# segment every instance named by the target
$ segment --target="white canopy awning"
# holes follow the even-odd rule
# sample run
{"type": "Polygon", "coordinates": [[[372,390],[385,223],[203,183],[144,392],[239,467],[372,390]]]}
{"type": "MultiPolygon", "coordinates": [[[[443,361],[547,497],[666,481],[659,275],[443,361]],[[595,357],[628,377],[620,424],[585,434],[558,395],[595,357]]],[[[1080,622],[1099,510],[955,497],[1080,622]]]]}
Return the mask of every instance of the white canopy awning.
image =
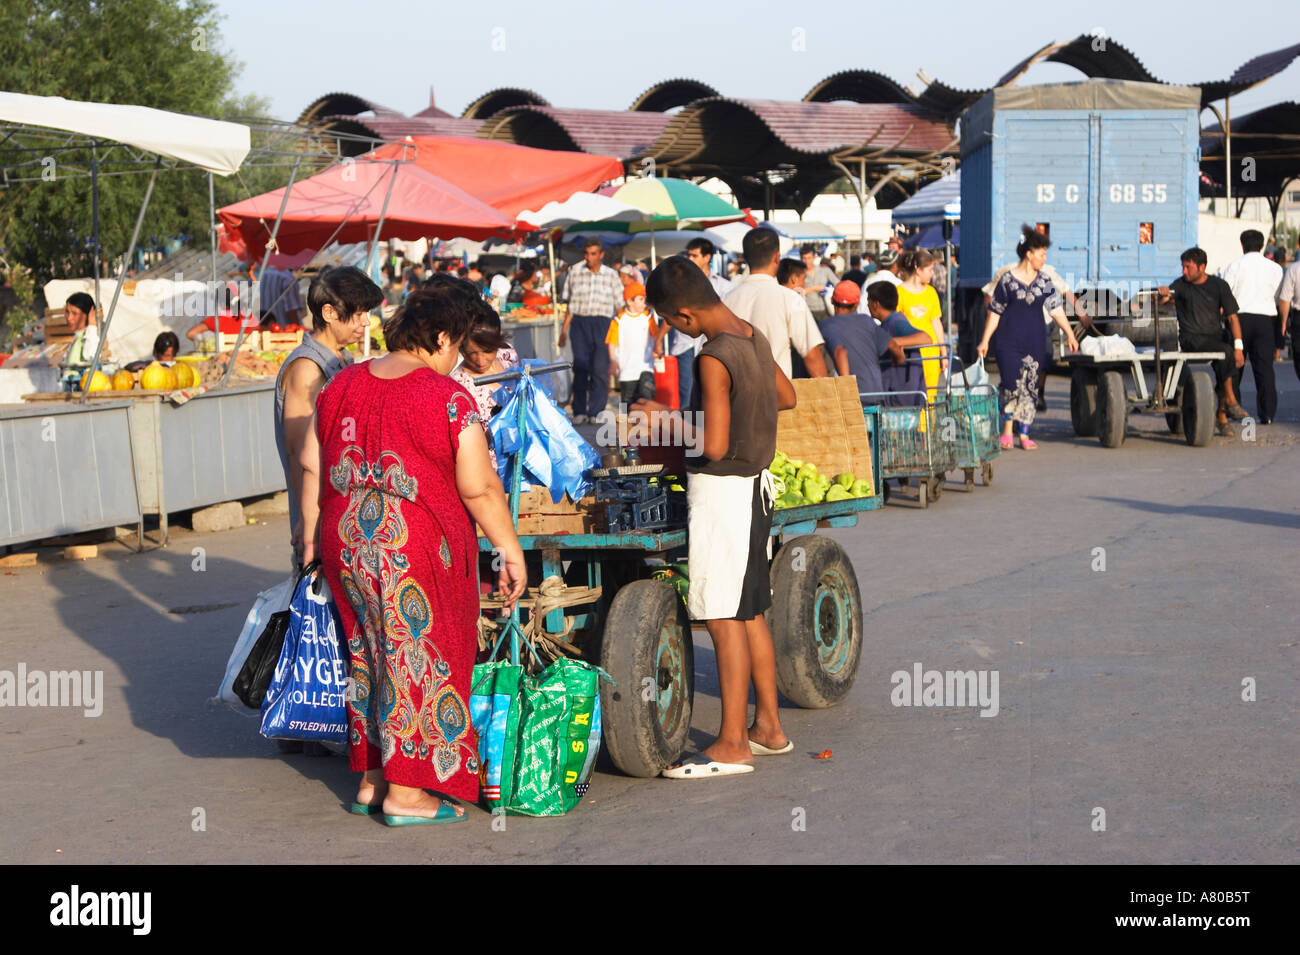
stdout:
{"type": "Polygon", "coordinates": [[[192,116],[139,106],[70,101],[60,97],[47,97],[0,91],[0,121],[65,130],[90,136],[124,143],[225,176],[236,172],[250,149],[249,127],[240,124],[192,116]]]}

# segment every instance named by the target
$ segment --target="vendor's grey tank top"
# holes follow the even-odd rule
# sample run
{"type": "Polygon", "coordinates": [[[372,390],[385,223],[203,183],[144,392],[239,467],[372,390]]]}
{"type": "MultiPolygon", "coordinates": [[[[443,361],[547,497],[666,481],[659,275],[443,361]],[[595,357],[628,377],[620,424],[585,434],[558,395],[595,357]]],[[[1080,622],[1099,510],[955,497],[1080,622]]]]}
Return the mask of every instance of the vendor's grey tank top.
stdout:
{"type": "Polygon", "coordinates": [[[312,361],[321,369],[327,382],[351,363],[351,354],[344,352],[341,358],[307,334],[299,345],[286,359],[277,375],[275,391],[275,436],[277,448],[288,487],[289,509],[291,528],[301,519],[300,503],[292,485],[284,431],[284,417],[285,395],[283,389],[283,379],[285,372],[294,361],[303,357],[312,361]]]}

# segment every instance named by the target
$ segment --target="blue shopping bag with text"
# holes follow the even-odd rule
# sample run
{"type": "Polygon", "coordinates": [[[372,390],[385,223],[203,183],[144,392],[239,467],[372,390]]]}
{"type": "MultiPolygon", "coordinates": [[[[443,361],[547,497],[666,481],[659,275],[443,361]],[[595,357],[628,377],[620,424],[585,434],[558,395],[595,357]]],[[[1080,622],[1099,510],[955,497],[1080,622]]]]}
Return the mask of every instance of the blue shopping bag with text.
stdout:
{"type": "Polygon", "coordinates": [[[347,739],[346,695],[349,664],[341,640],[341,625],[327,584],[320,571],[299,580],[289,607],[290,625],[279,661],[263,702],[261,732],[266,738],[345,743],[347,739]]]}

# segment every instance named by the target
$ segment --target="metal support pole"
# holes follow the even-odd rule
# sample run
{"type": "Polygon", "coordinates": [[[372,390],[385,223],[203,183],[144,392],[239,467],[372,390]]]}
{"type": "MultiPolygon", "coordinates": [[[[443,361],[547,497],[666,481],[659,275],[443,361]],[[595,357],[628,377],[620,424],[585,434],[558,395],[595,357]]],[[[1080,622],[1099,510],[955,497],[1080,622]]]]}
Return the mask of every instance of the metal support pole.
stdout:
{"type": "Polygon", "coordinates": [[[1224,104],[1224,120],[1223,124],[1225,137],[1225,149],[1226,195],[1228,207],[1232,210],[1232,184],[1233,178],[1231,148],[1230,115],[1230,97],[1225,97],[1224,104]]]}
{"type": "Polygon", "coordinates": [[[94,297],[95,310],[101,308],[100,287],[100,248],[98,198],[98,165],[96,144],[92,142],[92,227],[91,248],[93,259],[94,297]]]}
{"type": "Polygon", "coordinates": [[[83,381],[80,402],[84,404],[88,399],[90,381],[99,367],[102,353],[107,341],[111,321],[126,278],[127,270],[135,250],[145,214],[148,207],[161,163],[160,155],[155,162],[135,224],[129,246],[125,256],[110,308],[105,316],[100,332],[94,357],[87,378],[83,381]]]}
{"type": "MultiPolygon", "coordinates": [[[[393,169],[393,174],[381,208],[380,216],[371,243],[366,262],[369,268],[371,262],[377,262],[377,249],[391,195],[394,189],[397,175],[401,164],[395,163],[393,169]]],[[[370,353],[370,339],[369,328],[367,328],[362,350],[363,354],[368,357],[370,353]]],[[[377,308],[382,320],[383,302],[377,308]]]]}
{"type": "Polygon", "coordinates": [[[216,308],[217,254],[217,225],[215,212],[214,173],[208,172],[208,181],[209,200],[210,210],[210,243],[211,247],[210,258],[211,265],[210,286],[213,291],[213,315],[216,316],[218,312],[216,308]]]}
{"type": "MultiPolygon", "coordinates": [[[[260,298],[260,280],[268,265],[270,256],[274,247],[275,240],[300,163],[301,155],[295,157],[288,184],[286,186],[275,222],[273,226],[271,235],[267,242],[261,267],[258,273],[260,298]]],[[[236,363],[236,359],[245,336],[245,327],[241,317],[237,336],[226,371],[221,383],[222,389],[227,387],[236,363]]],[[[261,318],[260,305],[258,302],[258,314],[261,318]]],[[[220,327],[218,322],[218,341],[220,327]]]]}

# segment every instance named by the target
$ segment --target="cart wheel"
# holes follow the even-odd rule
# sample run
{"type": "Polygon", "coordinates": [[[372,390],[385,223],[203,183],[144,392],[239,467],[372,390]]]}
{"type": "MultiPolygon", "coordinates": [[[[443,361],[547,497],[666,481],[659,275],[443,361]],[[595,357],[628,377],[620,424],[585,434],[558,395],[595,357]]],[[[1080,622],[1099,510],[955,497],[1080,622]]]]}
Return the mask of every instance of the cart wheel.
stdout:
{"type": "Polygon", "coordinates": [[[930,502],[928,492],[928,482],[923,480],[918,483],[918,504],[923,509],[928,508],[930,502]]]}
{"type": "Polygon", "coordinates": [[[694,687],[693,644],[689,619],[679,596],[669,583],[655,580],[638,580],[625,585],[616,593],[604,627],[600,666],[617,682],[601,682],[602,723],[606,749],[616,766],[630,776],[655,777],[683,752],[690,726],[694,687]]]}
{"type": "Polygon", "coordinates": [[[994,476],[993,466],[991,462],[984,462],[981,467],[981,474],[983,483],[986,487],[992,485],[994,476]]]}
{"type": "Polygon", "coordinates": [[[1191,370],[1183,389],[1182,406],[1183,430],[1186,443],[1192,446],[1199,447],[1207,445],[1212,434],[1216,405],[1213,383],[1209,373],[1203,369],[1191,370]]]}
{"type": "Polygon", "coordinates": [[[1110,370],[1099,375],[1097,410],[1098,433],[1102,447],[1112,448],[1121,446],[1124,440],[1127,426],[1128,406],[1123,377],[1119,371],[1110,370]]]}
{"type": "Polygon", "coordinates": [[[1167,413],[1165,416],[1168,428],[1171,434],[1180,436],[1183,432],[1182,415],[1177,413],[1167,413]]]}
{"type": "Polygon", "coordinates": [[[964,484],[967,491],[973,490],[975,483],[974,468],[963,468],[964,478],[964,484]]]}
{"type": "Polygon", "coordinates": [[[888,504],[890,497],[890,493],[888,481],[887,479],[882,479],[881,484],[882,503],[888,504]]]}
{"type": "Polygon", "coordinates": [[[1071,420],[1076,436],[1089,437],[1097,435],[1097,375],[1095,370],[1077,367],[1072,371],[1070,397],[1071,420]]]}
{"type": "Polygon", "coordinates": [[[775,600],[767,615],[775,646],[777,684],[782,694],[793,703],[806,708],[825,708],[841,702],[848,695],[856,676],[862,648],[862,607],[857,579],[850,560],[836,542],[825,536],[807,535],[784,543],[772,564],[770,578],[775,600]]]}
{"type": "Polygon", "coordinates": [[[941,497],[945,481],[945,475],[939,474],[930,477],[928,481],[929,487],[929,496],[932,501],[936,501],[941,497]]]}

